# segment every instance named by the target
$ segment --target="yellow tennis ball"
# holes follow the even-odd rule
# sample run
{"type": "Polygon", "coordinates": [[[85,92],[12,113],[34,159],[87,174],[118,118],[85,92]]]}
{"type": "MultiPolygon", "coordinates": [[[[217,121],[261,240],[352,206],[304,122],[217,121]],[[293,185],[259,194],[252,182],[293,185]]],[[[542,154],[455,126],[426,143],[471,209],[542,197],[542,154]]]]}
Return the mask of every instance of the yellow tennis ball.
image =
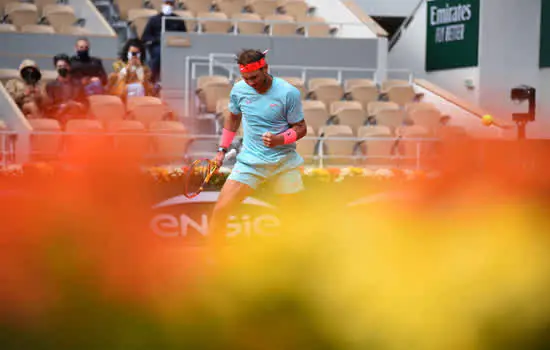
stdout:
{"type": "Polygon", "coordinates": [[[488,114],[487,114],[482,117],[482,123],[487,126],[489,126],[493,124],[493,120],[494,121],[492,116],[488,114]]]}

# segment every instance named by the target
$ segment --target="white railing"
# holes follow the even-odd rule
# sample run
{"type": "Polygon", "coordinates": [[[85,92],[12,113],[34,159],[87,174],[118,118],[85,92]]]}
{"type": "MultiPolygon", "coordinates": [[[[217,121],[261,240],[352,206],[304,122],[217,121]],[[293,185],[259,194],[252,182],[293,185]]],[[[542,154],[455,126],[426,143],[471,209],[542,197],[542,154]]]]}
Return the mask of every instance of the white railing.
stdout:
{"type": "MultiPolygon", "coordinates": [[[[316,165],[322,168],[335,159],[339,160],[339,165],[367,165],[376,165],[376,160],[382,160],[382,164],[388,164],[388,159],[398,165],[403,161],[412,160],[415,168],[419,169],[424,166],[425,157],[430,153],[425,151],[433,146],[440,140],[433,138],[370,137],[344,137],[340,136],[330,137],[318,136],[320,137],[304,137],[303,140],[310,140],[316,143],[310,153],[304,155],[305,160],[313,160],[316,165]],[[368,147],[368,141],[386,141],[391,143],[392,150],[391,154],[373,156],[365,154],[360,146],[365,143],[368,147]],[[326,153],[327,147],[326,142],[341,142],[353,143],[349,151],[337,154],[326,153]],[[415,151],[413,156],[399,153],[400,143],[415,143],[415,151]]],[[[111,145],[115,147],[115,137],[119,136],[123,138],[134,137],[142,137],[148,139],[148,149],[152,149],[153,139],[159,137],[180,139],[184,142],[189,142],[185,154],[161,152],[162,154],[149,150],[143,154],[143,160],[163,159],[167,157],[175,159],[172,163],[187,163],[195,158],[214,157],[217,149],[189,151],[194,142],[205,140],[217,141],[220,135],[182,134],[176,134],[157,132],[137,132],[127,133],[105,132],[101,133],[91,132],[33,131],[31,135],[31,145],[33,136],[59,136],[58,144],[59,148],[50,154],[31,149],[29,156],[45,156],[49,159],[60,158],[71,152],[69,143],[72,137],[89,137],[111,141],[111,145]]],[[[0,138],[3,142],[0,154],[3,167],[18,162],[15,158],[18,137],[17,133],[10,131],[0,131],[0,138]]],[[[242,143],[242,137],[237,137],[232,146],[238,149],[242,143]]],[[[428,156],[433,159],[433,154],[428,156]]],[[[231,161],[226,165],[231,166],[231,161]]]]}
{"type": "MultiPolygon", "coordinates": [[[[197,27],[196,30],[197,33],[209,33],[208,31],[204,31],[204,22],[230,23],[231,25],[227,32],[228,35],[240,35],[239,26],[243,23],[257,23],[265,25],[268,30],[264,33],[255,35],[262,35],[277,36],[273,34],[273,24],[295,24],[297,27],[296,35],[302,35],[298,32],[302,27],[304,31],[303,34],[305,37],[309,37],[310,27],[314,27],[322,25],[329,25],[329,34],[342,32],[344,27],[353,26],[364,28],[364,23],[342,22],[311,22],[295,21],[273,20],[261,20],[225,18],[195,17],[163,17],[162,26],[162,34],[166,33],[165,20],[169,20],[173,21],[178,20],[184,20],[188,22],[196,22],[197,27]]],[[[190,28],[187,28],[188,32],[196,32],[190,28]]],[[[211,34],[227,34],[226,33],[215,32],[211,34]]],[[[330,35],[326,37],[332,37],[330,35]]]]}

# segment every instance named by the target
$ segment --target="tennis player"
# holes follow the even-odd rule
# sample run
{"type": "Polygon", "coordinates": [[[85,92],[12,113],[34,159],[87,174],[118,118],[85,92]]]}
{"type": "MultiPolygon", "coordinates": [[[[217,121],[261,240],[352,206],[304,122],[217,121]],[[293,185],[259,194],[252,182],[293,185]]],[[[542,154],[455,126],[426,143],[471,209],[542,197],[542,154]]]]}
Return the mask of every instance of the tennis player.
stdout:
{"type": "Polygon", "coordinates": [[[284,80],[269,75],[264,52],[253,50],[242,50],[237,59],[242,79],[234,85],[230,94],[229,109],[230,115],[225,121],[220,144],[215,161],[221,167],[225,155],[229,148],[241,123],[243,127],[243,144],[235,165],[223,187],[214,209],[209,228],[209,235],[217,248],[225,240],[228,215],[263,182],[269,180],[277,194],[286,195],[294,194],[304,189],[300,172],[298,168],[304,161],[296,151],[296,141],[305,136],[307,129],[303,114],[300,91],[284,80]]]}

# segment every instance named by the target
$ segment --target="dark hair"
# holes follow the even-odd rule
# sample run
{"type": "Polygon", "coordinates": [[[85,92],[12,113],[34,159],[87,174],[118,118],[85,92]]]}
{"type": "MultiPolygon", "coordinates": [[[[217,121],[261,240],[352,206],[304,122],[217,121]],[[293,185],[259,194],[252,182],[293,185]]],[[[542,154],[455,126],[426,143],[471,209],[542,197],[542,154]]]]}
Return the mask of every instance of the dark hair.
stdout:
{"type": "Polygon", "coordinates": [[[145,62],[146,58],[146,52],[145,47],[143,43],[140,39],[134,38],[135,39],[131,39],[127,40],[122,49],[120,53],[120,59],[124,62],[128,62],[127,52],[129,51],[130,47],[135,47],[139,49],[141,54],[140,57],[141,62],[145,62]]]}
{"type": "Polygon", "coordinates": [[[80,37],[74,42],[77,43],[80,41],[84,41],[88,43],[88,44],[90,43],[88,38],[86,37],[80,37]]]}
{"type": "Polygon", "coordinates": [[[237,63],[245,65],[251,63],[256,62],[266,57],[264,53],[258,50],[248,49],[244,49],[238,54],[237,59],[237,63]]]}
{"type": "Polygon", "coordinates": [[[58,62],[59,61],[65,61],[70,67],[70,60],[68,55],[66,54],[58,54],[54,56],[53,59],[54,66],[56,66],[58,62]]]}

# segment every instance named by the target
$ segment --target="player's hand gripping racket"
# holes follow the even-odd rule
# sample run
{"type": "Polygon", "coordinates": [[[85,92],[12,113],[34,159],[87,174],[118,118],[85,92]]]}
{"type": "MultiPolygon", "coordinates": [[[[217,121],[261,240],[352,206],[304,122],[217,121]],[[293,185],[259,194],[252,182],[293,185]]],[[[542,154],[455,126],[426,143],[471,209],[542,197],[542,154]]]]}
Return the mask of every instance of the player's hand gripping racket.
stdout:
{"type": "MultiPolygon", "coordinates": [[[[185,182],[184,195],[188,198],[193,198],[197,196],[202,192],[204,188],[209,182],[218,167],[215,161],[208,159],[198,159],[192,163],[186,175],[185,182]]],[[[232,149],[224,156],[224,162],[236,156],[236,150],[232,149]]]]}

